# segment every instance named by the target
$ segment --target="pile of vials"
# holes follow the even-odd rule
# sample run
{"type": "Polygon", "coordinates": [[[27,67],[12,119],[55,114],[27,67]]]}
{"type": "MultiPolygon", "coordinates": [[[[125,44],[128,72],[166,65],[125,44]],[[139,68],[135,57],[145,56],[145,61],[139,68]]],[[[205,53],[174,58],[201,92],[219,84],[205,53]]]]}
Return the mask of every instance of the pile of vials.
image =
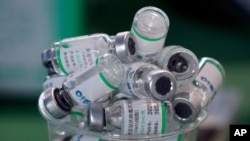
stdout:
{"type": "Polygon", "coordinates": [[[102,138],[102,135],[107,135],[118,138],[124,136],[128,139],[135,139],[141,135],[145,138],[149,138],[155,135],[163,136],[169,133],[174,132],[193,125],[198,122],[202,111],[205,111],[223,82],[225,75],[223,67],[217,60],[211,57],[203,57],[198,59],[194,52],[180,45],[175,45],[165,46],[165,42],[169,28],[169,19],[165,12],[156,7],[149,6],[141,8],[137,11],[134,17],[130,31],[119,32],[115,35],[110,35],[103,33],[99,33],[75,37],[67,38],[54,42],[51,47],[42,52],[42,62],[44,66],[48,71],[43,83],[43,91],[39,99],[39,109],[41,113],[50,123],[54,122],[61,125],[67,125],[61,130],[73,129],[77,129],[76,135],[63,136],[61,140],[84,140],[84,136],[90,133],[96,133],[96,138],[102,138]]]}

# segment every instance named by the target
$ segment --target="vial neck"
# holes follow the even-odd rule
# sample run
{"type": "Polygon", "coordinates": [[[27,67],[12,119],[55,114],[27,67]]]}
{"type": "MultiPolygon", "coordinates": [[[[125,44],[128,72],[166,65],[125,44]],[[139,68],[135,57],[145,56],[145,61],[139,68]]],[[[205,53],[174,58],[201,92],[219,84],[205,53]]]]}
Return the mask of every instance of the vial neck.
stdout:
{"type": "Polygon", "coordinates": [[[63,104],[71,109],[77,104],[74,104],[74,103],[71,97],[70,98],[70,94],[67,89],[63,88],[59,89],[59,94],[61,98],[61,100],[65,103],[63,104]]]}

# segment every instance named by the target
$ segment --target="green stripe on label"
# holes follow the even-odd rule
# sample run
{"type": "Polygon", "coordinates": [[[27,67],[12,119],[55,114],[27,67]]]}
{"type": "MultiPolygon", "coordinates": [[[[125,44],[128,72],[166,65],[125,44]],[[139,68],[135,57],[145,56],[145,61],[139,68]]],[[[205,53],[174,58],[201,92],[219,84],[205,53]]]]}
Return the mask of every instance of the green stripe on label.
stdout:
{"type": "Polygon", "coordinates": [[[75,111],[71,111],[70,114],[70,115],[75,116],[79,116],[83,117],[84,115],[80,112],[75,111]]]}
{"type": "Polygon", "coordinates": [[[104,73],[100,72],[99,75],[103,81],[109,88],[114,89],[118,89],[118,88],[112,85],[106,78],[103,74],[104,73]]]}
{"type": "Polygon", "coordinates": [[[177,141],[182,141],[183,135],[181,134],[179,134],[177,138],[177,141]]]}
{"type": "Polygon", "coordinates": [[[162,36],[158,38],[150,38],[143,35],[139,33],[134,25],[133,24],[132,29],[136,34],[137,36],[145,40],[150,41],[157,41],[162,39],[165,38],[166,34],[165,34],[162,36]]]}
{"type": "Polygon", "coordinates": [[[99,141],[104,141],[101,139],[101,138],[97,140],[99,141]]]}
{"type": "Polygon", "coordinates": [[[167,121],[166,110],[165,103],[161,101],[162,117],[162,128],[161,132],[162,134],[166,133],[166,125],[167,121]]]}
{"type": "Polygon", "coordinates": [[[219,71],[223,77],[225,77],[225,73],[223,68],[222,67],[222,66],[215,62],[211,60],[207,60],[207,63],[209,63],[215,66],[219,71]]]}
{"type": "MultiPolygon", "coordinates": [[[[100,77],[107,86],[112,89],[118,89],[118,88],[112,85],[106,78],[102,72],[100,72],[99,75],[100,77]]],[[[96,66],[99,62],[99,59],[97,57],[96,62],[96,66]]]]}
{"type": "Polygon", "coordinates": [[[99,64],[99,59],[97,58],[95,62],[97,66],[98,62],[99,64]]]}
{"type": "Polygon", "coordinates": [[[67,71],[65,69],[62,64],[61,55],[60,49],[59,48],[56,52],[57,58],[58,63],[60,68],[64,74],[68,75],[67,71]]]}

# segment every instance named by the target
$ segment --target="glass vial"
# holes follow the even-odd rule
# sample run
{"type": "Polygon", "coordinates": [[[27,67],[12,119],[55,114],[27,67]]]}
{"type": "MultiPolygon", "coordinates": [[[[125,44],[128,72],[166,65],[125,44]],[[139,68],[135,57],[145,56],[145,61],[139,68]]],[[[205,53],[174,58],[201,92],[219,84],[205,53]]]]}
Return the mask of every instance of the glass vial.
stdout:
{"type": "Polygon", "coordinates": [[[178,84],[186,84],[192,82],[196,76],[199,70],[199,63],[197,58],[195,54],[190,50],[181,46],[177,45],[170,45],[172,46],[167,46],[162,49],[158,57],[157,58],[157,65],[161,68],[169,71],[173,73],[175,76],[178,84]]]}
{"type": "Polygon", "coordinates": [[[149,6],[141,8],[137,11],[134,17],[131,29],[131,31],[134,35],[138,44],[138,50],[137,61],[152,62],[156,61],[156,57],[158,53],[164,47],[165,41],[169,27],[169,19],[165,12],[158,8],[156,7],[149,6]]]}
{"type": "Polygon", "coordinates": [[[79,69],[68,76],[63,83],[63,87],[59,88],[53,88],[50,92],[49,96],[45,100],[45,105],[49,112],[56,118],[62,118],[68,114],[73,106],[77,105],[82,106],[87,106],[93,101],[97,100],[113,91],[117,90],[120,86],[125,77],[125,71],[123,65],[120,61],[115,55],[111,54],[106,54],[96,59],[96,66],[87,70],[82,68],[79,69]]]}
{"type": "Polygon", "coordinates": [[[203,57],[200,62],[199,67],[200,67],[199,72],[194,81],[195,82],[188,85],[183,85],[178,88],[178,92],[177,93],[174,97],[172,101],[175,113],[175,116],[177,120],[183,123],[190,123],[194,121],[199,115],[200,114],[201,110],[206,109],[209,104],[210,104],[216,93],[216,92],[220,87],[222,85],[225,74],[223,66],[216,60],[212,58],[204,57],[203,57]]]}
{"type": "Polygon", "coordinates": [[[115,102],[112,106],[103,108],[104,113],[99,113],[95,111],[101,111],[100,109],[101,107],[99,103],[92,103],[89,107],[89,112],[88,116],[90,117],[88,121],[89,128],[92,130],[105,130],[121,135],[138,135],[159,134],[163,134],[167,133],[171,131],[171,126],[173,115],[171,104],[166,102],[160,101],[156,101],[147,97],[146,99],[136,99],[120,100],[115,102]]]}
{"type": "Polygon", "coordinates": [[[155,65],[149,63],[143,62],[135,62],[127,66],[126,73],[126,78],[125,82],[123,86],[120,90],[121,92],[135,96],[140,98],[151,97],[158,100],[167,100],[171,98],[174,94],[176,90],[176,80],[173,74],[168,71],[161,69],[155,65]]]}
{"type": "Polygon", "coordinates": [[[83,68],[87,68],[95,66],[95,60],[100,56],[106,53],[112,53],[116,55],[123,63],[133,62],[136,58],[137,50],[137,44],[134,37],[131,33],[126,31],[127,32],[121,32],[116,34],[116,36],[112,37],[104,33],[88,35],[76,37],[68,38],[53,43],[51,51],[52,62],[52,66],[55,71],[60,74],[67,75],[71,73],[77,69],[81,67],[83,68]]]}

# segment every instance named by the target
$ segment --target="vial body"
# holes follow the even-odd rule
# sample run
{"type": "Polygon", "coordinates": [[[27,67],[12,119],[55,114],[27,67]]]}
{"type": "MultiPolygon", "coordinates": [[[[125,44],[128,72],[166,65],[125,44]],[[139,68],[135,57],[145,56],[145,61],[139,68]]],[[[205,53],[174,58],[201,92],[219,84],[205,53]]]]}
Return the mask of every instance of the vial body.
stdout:
{"type": "Polygon", "coordinates": [[[206,90],[206,95],[208,102],[205,103],[210,103],[214,97],[216,93],[222,85],[225,78],[225,72],[224,68],[221,63],[217,60],[213,58],[209,57],[202,57],[200,62],[199,65],[199,71],[194,81],[194,85],[201,88],[206,90]]]}
{"type": "Polygon", "coordinates": [[[134,61],[136,59],[137,49],[137,44],[135,40],[133,35],[129,32],[125,31],[126,32],[120,32],[115,35],[117,36],[112,37],[106,34],[102,33],[82,36],[63,39],[63,40],[55,42],[52,45],[51,53],[52,59],[52,64],[53,68],[58,74],[67,75],[71,73],[79,68],[84,68],[86,69],[95,66],[95,60],[102,55],[106,53],[112,53],[116,55],[121,61],[125,63],[134,61]]]}
{"type": "Polygon", "coordinates": [[[192,82],[196,76],[199,70],[199,63],[197,58],[195,54],[190,50],[181,46],[177,45],[170,45],[172,46],[167,46],[162,49],[158,57],[157,58],[157,65],[161,68],[169,71],[173,73],[175,76],[178,84],[186,84],[192,82]]]}
{"type": "Polygon", "coordinates": [[[58,74],[68,75],[70,73],[82,67],[83,68],[87,68],[95,66],[95,61],[97,57],[109,51],[109,45],[112,41],[107,34],[95,34],[91,35],[86,35],[77,37],[67,38],[60,41],[54,42],[52,45],[52,58],[53,56],[52,63],[53,67],[58,74]]]}
{"type": "MultiPolygon", "coordinates": [[[[117,101],[110,107],[105,107],[105,111],[104,115],[103,120],[105,120],[104,124],[106,125],[105,130],[121,135],[134,135],[163,134],[167,133],[171,131],[171,125],[173,117],[172,108],[170,103],[168,103],[152,100],[154,99],[147,98],[145,99],[135,99],[121,100],[117,101]]],[[[91,109],[93,105],[92,104],[96,104],[97,103],[93,103],[88,107],[91,109]]],[[[89,116],[93,115],[90,112],[89,116]]],[[[90,124],[92,123],[91,119],[90,121],[89,120],[90,124]]]]}
{"type": "Polygon", "coordinates": [[[203,57],[200,62],[199,66],[200,66],[198,75],[196,77],[194,81],[194,83],[191,83],[187,85],[181,85],[178,90],[177,94],[174,97],[172,101],[176,117],[177,120],[184,123],[189,123],[194,121],[198,117],[202,110],[206,109],[209,104],[210,104],[216,93],[216,92],[220,87],[222,85],[225,74],[223,66],[216,60],[212,58],[204,57],[203,57]]]}
{"type": "Polygon", "coordinates": [[[105,54],[96,60],[96,66],[87,70],[81,68],[77,71],[76,71],[69,75],[63,84],[63,89],[70,93],[70,96],[74,101],[77,105],[87,105],[92,101],[99,99],[107,94],[111,93],[113,91],[117,90],[120,86],[125,77],[125,73],[123,64],[120,61],[115,55],[111,54],[105,54]]]}
{"type": "Polygon", "coordinates": [[[136,62],[129,65],[127,65],[126,72],[126,78],[122,88],[120,90],[121,92],[135,96],[140,98],[151,97],[158,100],[167,100],[172,97],[176,90],[176,80],[172,73],[169,72],[161,69],[155,65],[144,62],[136,62]]]}
{"type": "Polygon", "coordinates": [[[163,48],[167,34],[169,27],[169,19],[165,12],[160,9],[156,7],[148,6],[149,7],[144,7],[138,10],[135,15],[133,21],[131,29],[131,31],[134,35],[138,44],[138,50],[137,61],[152,62],[156,61],[156,57],[159,51],[163,48]]]}
{"type": "Polygon", "coordinates": [[[86,107],[93,101],[99,100],[101,98],[107,95],[111,92],[117,90],[122,83],[125,73],[123,65],[120,61],[115,55],[111,54],[105,54],[96,60],[96,64],[93,68],[85,69],[81,68],[67,76],[61,88],[53,88],[47,98],[45,98],[45,103],[46,107],[51,114],[57,118],[62,118],[69,114],[73,106],[81,106],[86,107]]]}

